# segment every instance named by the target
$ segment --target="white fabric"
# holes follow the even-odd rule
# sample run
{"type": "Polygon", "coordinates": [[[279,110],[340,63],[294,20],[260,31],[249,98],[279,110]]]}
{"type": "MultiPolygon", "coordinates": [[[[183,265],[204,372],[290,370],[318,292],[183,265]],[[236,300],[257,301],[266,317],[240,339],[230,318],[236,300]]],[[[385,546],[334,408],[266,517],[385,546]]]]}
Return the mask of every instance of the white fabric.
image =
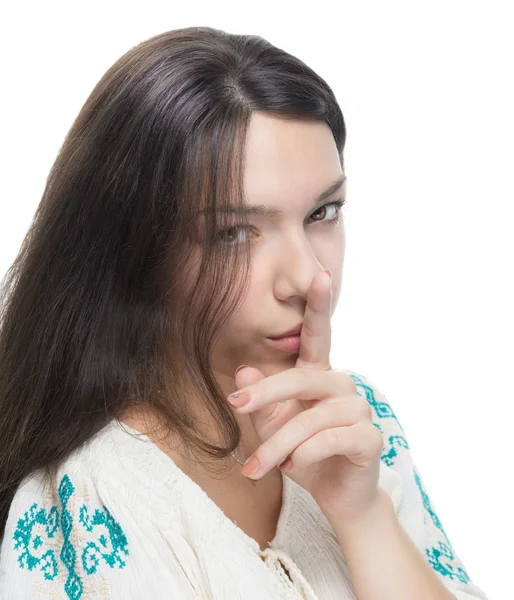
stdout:
{"type": "MultiPolygon", "coordinates": [[[[311,495],[283,473],[283,501],[275,539],[265,551],[221,511],[205,492],[147,437],[115,419],[61,464],[56,481],[47,481],[39,471],[22,481],[12,502],[0,552],[0,598],[7,600],[142,600],[199,600],[356,600],[343,555],[332,528],[311,495]]],[[[384,436],[379,485],[392,497],[398,520],[448,589],[460,600],[488,600],[484,592],[473,584],[447,538],[413,462],[405,435],[385,396],[362,375],[346,370],[356,383],[359,394],[367,398],[373,410],[373,420],[384,436]]]]}

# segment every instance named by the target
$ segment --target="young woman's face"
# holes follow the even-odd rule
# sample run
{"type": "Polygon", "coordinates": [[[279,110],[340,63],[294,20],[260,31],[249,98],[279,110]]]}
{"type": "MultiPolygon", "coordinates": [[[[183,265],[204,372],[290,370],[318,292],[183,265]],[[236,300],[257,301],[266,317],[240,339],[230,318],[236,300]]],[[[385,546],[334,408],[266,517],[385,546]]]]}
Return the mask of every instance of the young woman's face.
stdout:
{"type": "Polygon", "coordinates": [[[249,237],[251,242],[251,261],[250,282],[244,304],[233,316],[223,331],[213,354],[213,370],[222,380],[227,377],[233,380],[235,368],[244,363],[259,369],[267,376],[294,366],[298,355],[278,350],[270,344],[268,337],[277,336],[303,321],[307,293],[314,275],[328,268],[332,274],[332,313],[336,307],[340,292],[345,249],[344,223],[334,221],[341,209],[330,203],[345,198],[346,182],[324,199],[320,207],[316,202],[317,198],[343,176],[334,139],[327,124],[316,122],[284,121],[262,114],[254,114],[249,129],[246,153],[245,190],[248,205],[260,205],[282,211],[278,216],[247,215],[250,227],[230,230],[223,238],[228,243],[240,243],[249,237]]]}

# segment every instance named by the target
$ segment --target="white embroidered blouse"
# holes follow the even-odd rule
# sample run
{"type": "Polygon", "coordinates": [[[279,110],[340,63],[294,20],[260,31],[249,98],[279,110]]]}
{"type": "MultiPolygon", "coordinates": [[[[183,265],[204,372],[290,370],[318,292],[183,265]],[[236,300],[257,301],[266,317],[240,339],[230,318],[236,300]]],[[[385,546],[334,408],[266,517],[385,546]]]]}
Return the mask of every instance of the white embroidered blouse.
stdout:
{"type": "MultiPolygon", "coordinates": [[[[283,500],[276,536],[265,551],[222,512],[206,493],[146,436],[115,419],[62,463],[56,481],[47,481],[39,471],[24,479],[13,499],[0,549],[0,599],[5,600],[172,600],[356,600],[341,548],[329,523],[310,494],[283,473],[283,500]]],[[[488,600],[484,592],[473,583],[446,535],[412,459],[405,434],[385,396],[364,376],[345,370],[356,382],[358,393],[367,399],[373,410],[373,421],[384,437],[379,484],[392,498],[397,518],[440,579],[458,600],[488,600]]]]}

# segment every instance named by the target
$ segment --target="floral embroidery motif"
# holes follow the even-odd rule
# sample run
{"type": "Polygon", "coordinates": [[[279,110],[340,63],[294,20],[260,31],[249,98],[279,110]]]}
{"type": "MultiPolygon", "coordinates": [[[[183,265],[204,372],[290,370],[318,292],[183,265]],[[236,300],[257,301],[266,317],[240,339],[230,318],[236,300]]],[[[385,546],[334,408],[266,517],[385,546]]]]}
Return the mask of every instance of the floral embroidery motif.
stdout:
{"type": "Polygon", "coordinates": [[[38,567],[46,580],[53,580],[58,576],[59,570],[58,560],[62,561],[67,571],[67,577],[64,588],[69,600],[78,600],[82,597],[84,588],[83,583],[77,571],[77,558],[81,561],[81,566],[85,574],[90,575],[96,572],[102,558],[112,568],[124,568],[126,564],[121,556],[121,552],[128,556],[127,540],[123,530],[104,505],[102,510],[97,508],[92,515],[84,503],[80,508],[78,522],[85,531],[91,534],[92,539],[81,549],[76,549],[71,540],[73,525],[72,515],[68,509],[68,503],[75,489],[68,475],[64,475],[59,485],[58,492],[60,503],[60,513],[57,506],[52,506],[48,512],[34,503],[18,522],[13,537],[15,550],[21,549],[18,559],[19,564],[22,569],[26,567],[30,571],[38,567]],[[45,542],[42,538],[43,532],[51,545],[52,538],[57,542],[57,537],[61,534],[59,557],[52,548],[45,549],[45,542]],[[101,535],[94,540],[95,528],[101,526],[101,535]]]}
{"type": "MultiPolygon", "coordinates": [[[[423,486],[420,475],[413,464],[413,478],[420,492],[424,508],[432,522],[444,536],[444,541],[438,541],[436,546],[425,547],[425,553],[432,568],[436,571],[452,580],[456,578],[465,583],[470,583],[470,578],[462,565],[456,567],[451,563],[457,560],[453,549],[440,520],[431,505],[429,497],[423,486]]],[[[391,468],[398,459],[397,447],[409,450],[409,444],[405,437],[405,432],[389,403],[378,401],[372,388],[364,382],[362,376],[350,370],[346,370],[357,386],[364,390],[366,399],[379,419],[394,419],[399,429],[404,435],[391,435],[384,438],[384,450],[380,458],[391,468]]],[[[378,423],[373,424],[384,434],[384,428],[378,423]]],[[[425,516],[425,525],[428,520],[425,516]]]]}

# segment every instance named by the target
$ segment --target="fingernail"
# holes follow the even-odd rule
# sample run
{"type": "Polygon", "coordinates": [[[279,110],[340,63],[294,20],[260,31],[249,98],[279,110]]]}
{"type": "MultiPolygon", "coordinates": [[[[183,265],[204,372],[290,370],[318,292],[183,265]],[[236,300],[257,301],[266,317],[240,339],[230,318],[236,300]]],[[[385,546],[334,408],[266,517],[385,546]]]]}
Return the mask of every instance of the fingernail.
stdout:
{"type": "Polygon", "coordinates": [[[235,374],[236,376],[238,372],[242,369],[246,367],[248,367],[248,365],[241,365],[236,369],[235,374]]]}
{"type": "Polygon", "coordinates": [[[257,458],[256,457],[252,457],[252,458],[248,460],[243,469],[241,472],[243,475],[247,477],[255,474],[259,466],[259,463],[257,458]]]}
{"type": "Polygon", "coordinates": [[[249,402],[251,398],[249,392],[235,392],[228,397],[228,401],[234,406],[239,408],[239,407],[243,406],[249,402]]]}
{"type": "Polygon", "coordinates": [[[323,272],[328,273],[329,277],[329,281],[331,284],[332,279],[332,275],[330,270],[327,269],[323,272]]]}

